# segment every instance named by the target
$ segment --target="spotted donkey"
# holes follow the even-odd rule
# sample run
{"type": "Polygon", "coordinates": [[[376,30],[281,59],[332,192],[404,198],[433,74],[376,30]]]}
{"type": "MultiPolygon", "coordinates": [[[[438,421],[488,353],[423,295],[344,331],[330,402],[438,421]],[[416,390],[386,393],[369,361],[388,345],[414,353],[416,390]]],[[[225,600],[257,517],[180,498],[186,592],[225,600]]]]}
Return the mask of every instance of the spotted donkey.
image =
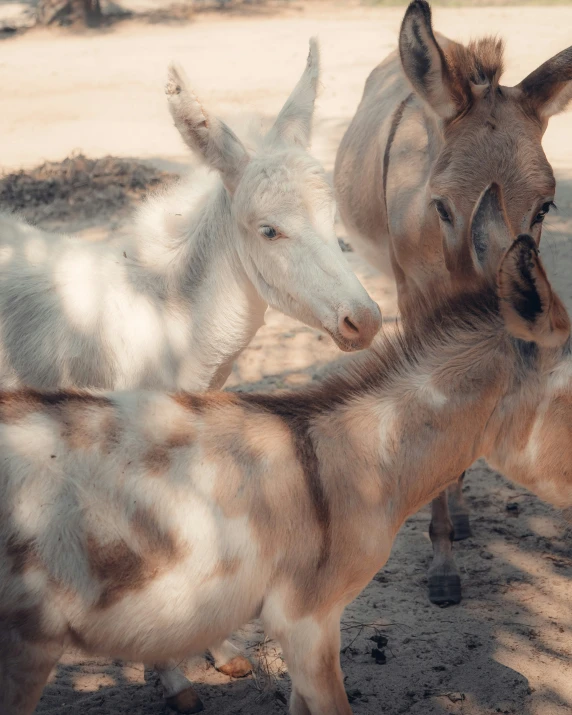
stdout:
{"type": "Polygon", "coordinates": [[[153,662],[200,652],[257,615],[282,646],[292,680],[291,715],[350,715],[339,659],[341,614],[388,558],[394,537],[405,519],[446,487],[477,458],[484,455],[492,465],[561,508],[571,509],[572,364],[569,317],[545,276],[533,237],[523,234],[511,245],[500,265],[494,245],[471,246],[463,269],[465,289],[448,300],[420,301],[415,317],[400,334],[388,335],[346,374],[304,391],[280,394],[120,392],[114,393],[17,391],[0,393],[0,711],[5,715],[31,715],[48,676],[67,644],[77,644],[88,652],[153,662]]]}
{"type": "MultiPolygon", "coordinates": [[[[50,234],[20,222],[12,216],[0,217],[0,383],[5,386],[55,387],[142,388],[202,390],[223,386],[234,362],[262,324],[268,304],[330,334],[343,351],[367,347],[381,326],[380,312],[352,272],[340,250],[334,229],[335,202],[321,166],[307,152],[319,75],[318,47],[312,40],[306,70],[259,149],[252,155],[224,123],[210,116],[189,89],[180,71],[171,69],[166,92],[175,124],[187,144],[205,161],[208,167],[168,194],[147,203],[132,234],[99,244],[50,234]]],[[[173,663],[160,666],[161,680],[170,705],[182,712],[197,712],[202,709],[199,697],[173,663]]],[[[244,675],[251,667],[229,642],[211,650],[218,668],[230,675],[244,675]]]]}
{"type": "MultiPolygon", "coordinates": [[[[463,257],[463,236],[469,229],[478,196],[493,181],[502,186],[512,236],[525,231],[539,241],[543,220],[552,205],[555,189],[554,175],[540,144],[550,117],[563,110],[572,97],[572,46],[552,57],[513,88],[499,84],[503,69],[503,43],[488,37],[464,46],[433,32],[430,7],[425,0],[414,0],[406,11],[399,38],[399,52],[391,54],[368,77],[360,105],[340,145],[335,165],[335,183],[340,212],[353,244],[373,265],[384,268],[387,251],[397,284],[400,311],[405,317],[418,306],[419,297],[429,292],[455,290],[455,266],[463,257]]],[[[434,501],[430,532],[434,550],[434,560],[429,573],[429,597],[435,603],[458,603],[461,598],[461,577],[452,555],[451,538],[462,539],[470,535],[468,508],[462,493],[462,477],[434,501]]]]}

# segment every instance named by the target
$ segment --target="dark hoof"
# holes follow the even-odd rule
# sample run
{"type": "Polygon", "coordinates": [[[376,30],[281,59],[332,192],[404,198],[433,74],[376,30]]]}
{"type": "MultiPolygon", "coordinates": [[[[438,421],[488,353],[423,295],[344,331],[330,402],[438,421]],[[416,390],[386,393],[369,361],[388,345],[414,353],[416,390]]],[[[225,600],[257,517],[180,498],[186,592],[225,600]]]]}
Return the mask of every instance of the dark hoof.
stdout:
{"type": "Polygon", "coordinates": [[[460,603],[462,597],[460,576],[457,574],[438,575],[434,574],[429,576],[428,582],[429,586],[429,599],[433,604],[441,606],[455,605],[460,603]]]}
{"type": "Polygon", "coordinates": [[[247,676],[252,672],[252,665],[248,659],[243,656],[236,656],[227,663],[216,668],[221,672],[229,677],[240,678],[247,676]]]}
{"type": "Polygon", "coordinates": [[[459,514],[455,515],[451,515],[454,531],[454,541],[460,541],[469,538],[473,535],[470,524],[469,515],[467,514],[459,514]]]}
{"type": "Polygon", "coordinates": [[[166,702],[169,707],[179,713],[187,714],[198,713],[204,711],[204,706],[195,690],[191,687],[189,687],[177,694],[166,698],[166,702]]]}

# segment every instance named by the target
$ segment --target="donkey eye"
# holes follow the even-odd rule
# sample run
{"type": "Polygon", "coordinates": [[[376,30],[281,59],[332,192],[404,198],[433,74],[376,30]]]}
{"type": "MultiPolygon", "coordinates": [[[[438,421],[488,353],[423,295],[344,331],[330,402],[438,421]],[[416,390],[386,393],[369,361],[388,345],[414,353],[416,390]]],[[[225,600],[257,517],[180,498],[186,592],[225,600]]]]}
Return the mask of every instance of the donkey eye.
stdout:
{"type": "Polygon", "coordinates": [[[262,226],[259,230],[262,235],[266,238],[270,240],[276,239],[279,235],[277,230],[273,227],[269,226],[262,226]]]}
{"type": "Polygon", "coordinates": [[[444,222],[451,223],[451,218],[444,205],[441,201],[437,200],[435,203],[435,207],[440,218],[444,222]]]}
{"type": "Polygon", "coordinates": [[[545,217],[552,207],[556,208],[555,204],[551,201],[543,204],[540,210],[535,217],[532,222],[532,226],[539,224],[543,222],[545,217]]]}

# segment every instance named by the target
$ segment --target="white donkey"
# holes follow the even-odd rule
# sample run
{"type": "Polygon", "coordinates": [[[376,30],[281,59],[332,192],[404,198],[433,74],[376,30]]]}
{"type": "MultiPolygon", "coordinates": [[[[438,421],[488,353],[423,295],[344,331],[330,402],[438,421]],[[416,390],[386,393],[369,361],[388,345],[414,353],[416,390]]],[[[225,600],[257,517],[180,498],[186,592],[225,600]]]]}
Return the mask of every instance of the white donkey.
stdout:
{"type": "Polygon", "coordinates": [[[0,326],[1,332],[0,379],[3,385],[125,387],[153,387],[203,389],[223,386],[235,360],[261,326],[268,305],[330,334],[342,350],[367,348],[382,324],[379,310],[350,269],[338,245],[334,229],[335,202],[321,165],[307,153],[319,74],[318,48],[312,41],[307,67],[258,152],[252,156],[226,124],[208,115],[175,68],[171,68],[166,90],[176,126],[189,146],[216,172],[194,174],[191,183],[147,204],[132,235],[102,243],[52,235],[5,216],[0,222],[0,326]]]}
{"type": "MultiPolygon", "coordinates": [[[[367,347],[381,326],[380,312],[350,269],[339,248],[334,228],[335,202],[321,166],[307,152],[319,75],[318,47],[312,40],[306,70],[256,154],[250,154],[226,124],[208,115],[176,69],[171,69],[166,90],[175,124],[188,145],[203,158],[209,168],[165,196],[151,200],[141,212],[133,234],[98,244],[46,233],[8,216],[0,217],[0,382],[3,386],[58,387],[141,388],[201,390],[223,386],[235,360],[261,326],[268,304],[307,324],[327,331],[344,351],[367,347]]],[[[184,713],[202,710],[199,698],[179,671],[169,665],[160,674],[170,704],[184,713]]],[[[228,642],[213,652],[217,667],[230,675],[244,675],[251,667],[228,642]]]]}
{"type": "Polygon", "coordinates": [[[477,281],[450,303],[421,302],[416,320],[403,335],[387,339],[345,378],[339,376],[312,390],[276,395],[224,393],[96,393],[19,391],[0,393],[0,712],[4,715],[31,715],[49,674],[66,644],[75,643],[89,652],[149,661],[198,652],[255,616],[280,640],[292,680],[291,715],[351,715],[339,660],[341,612],[388,559],[394,537],[405,519],[448,485],[479,456],[561,508],[572,508],[572,367],[569,318],[546,278],[532,236],[521,236],[505,254],[495,291],[496,257],[483,257],[484,242],[472,254],[477,281]]]}

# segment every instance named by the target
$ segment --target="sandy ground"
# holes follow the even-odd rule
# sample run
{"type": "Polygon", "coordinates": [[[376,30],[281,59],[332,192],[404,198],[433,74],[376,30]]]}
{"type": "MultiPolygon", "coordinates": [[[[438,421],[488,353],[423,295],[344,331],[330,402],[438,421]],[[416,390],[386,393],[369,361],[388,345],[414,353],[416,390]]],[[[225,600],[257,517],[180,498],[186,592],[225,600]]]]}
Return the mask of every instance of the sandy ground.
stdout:
{"type": "MultiPolygon", "coordinates": [[[[323,48],[323,90],[317,113],[314,150],[330,172],[339,140],[357,105],[367,73],[394,47],[402,10],[317,5],[284,13],[225,18],[204,15],[188,25],[123,23],[101,33],[33,32],[0,43],[0,133],[2,170],[35,166],[45,160],[60,160],[79,148],[92,158],[110,154],[147,160],[163,169],[181,171],[189,159],[168,117],[162,87],[167,62],[174,57],[186,67],[206,105],[240,128],[246,115],[264,121],[278,110],[303,68],[309,35],[318,34],[323,48]]],[[[390,561],[344,614],[342,662],[354,712],[363,714],[460,715],[516,714],[521,715],[561,715],[572,712],[572,544],[557,513],[480,464],[471,470],[466,488],[473,510],[474,537],[455,546],[464,581],[464,600],[460,606],[438,610],[426,598],[426,571],[430,558],[427,510],[411,518],[399,534],[390,561]],[[370,637],[383,632],[389,639],[385,665],[372,659],[370,637]]],[[[110,715],[165,712],[155,675],[140,665],[91,658],[69,651],[53,675],[37,711],[43,715],[110,715]]],[[[572,43],[572,7],[435,10],[438,29],[461,40],[489,31],[507,37],[507,84],[515,83],[546,58],[572,43]]],[[[228,385],[245,389],[297,385],[317,378],[340,355],[328,338],[270,311],[266,324],[239,360],[228,385]]],[[[237,635],[256,663],[256,677],[232,682],[199,658],[184,664],[212,715],[286,713],[289,682],[279,651],[253,624],[237,635]]],[[[552,120],[544,145],[557,174],[559,213],[548,217],[541,250],[552,280],[572,309],[572,121],[569,113],[552,120]]],[[[388,318],[395,313],[395,292],[391,280],[370,270],[353,253],[348,256],[353,266],[388,318]]],[[[93,220],[86,235],[101,236],[111,224],[93,220]]],[[[69,226],[83,225],[80,217],[71,216],[69,226]]]]}

